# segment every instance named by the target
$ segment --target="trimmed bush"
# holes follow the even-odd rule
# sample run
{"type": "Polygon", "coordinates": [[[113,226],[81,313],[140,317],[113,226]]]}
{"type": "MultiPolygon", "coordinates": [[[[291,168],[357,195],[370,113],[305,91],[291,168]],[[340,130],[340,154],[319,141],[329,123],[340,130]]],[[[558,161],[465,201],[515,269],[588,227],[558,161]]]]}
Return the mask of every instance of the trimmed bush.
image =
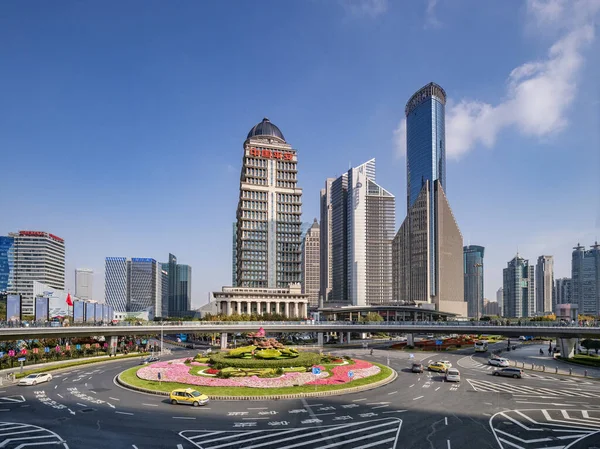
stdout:
{"type": "Polygon", "coordinates": [[[279,357],[281,357],[282,353],[278,350],[274,349],[267,349],[255,352],[255,357],[263,359],[275,359],[279,357]]]}
{"type": "Polygon", "coordinates": [[[297,367],[302,367],[306,368],[319,364],[320,358],[319,354],[310,352],[302,352],[295,358],[283,359],[285,358],[275,359],[243,359],[226,357],[224,353],[215,353],[210,355],[210,362],[216,369],[221,369],[229,367],[250,368],[276,368],[280,367],[284,368],[297,367]]]}
{"type": "Polygon", "coordinates": [[[256,348],[256,346],[252,345],[248,346],[246,346],[237,348],[229,351],[228,356],[234,358],[238,357],[242,357],[248,354],[251,354],[256,348]]]}
{"type": "Polygon", "coordinates": [[[210,359],[207,357],[196,356],[196,357],[192,360],[199,363],[208,363],[210,359]]]}

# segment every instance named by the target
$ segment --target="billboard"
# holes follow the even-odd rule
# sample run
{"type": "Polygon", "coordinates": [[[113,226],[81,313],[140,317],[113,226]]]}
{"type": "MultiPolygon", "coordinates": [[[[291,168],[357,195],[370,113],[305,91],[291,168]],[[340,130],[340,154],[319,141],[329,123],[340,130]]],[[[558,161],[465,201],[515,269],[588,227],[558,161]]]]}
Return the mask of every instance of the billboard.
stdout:
{"type": "Polygon", "coordinates": [[[52,319],[62,318],[69,317],[69,309],[68,305],[64,299],[60,297],[50,297],[49,300],[49,318],[52,319]]]}
{"type": "Polygon", "coordinates": [[[88,323],[94,323],[95,319],[95,303],[86,303],[85,306],[85,322],[88,323]]]}
{"type": "Polygon", "coordinates": [[[84,314],[85,304],[83,301],[75,300],[73,303],[73,322],[76,323],[83,323],[84,321],[84,314]]]}
{"type": "Polygon", "coordinates": [[[7,321],[21,321],[21,299],[20,295],[7,295],[7,305],[6,309],[7,315],[7,321]]]}
{"type": "Polygon", "coordinates": [[[49,298],[45,297],[35,297],[35,321],[48,321],[49,317],[49,298]]]}
{"type": "Polygon", "coordinates": [[[103,304],[100,304],[96,303],[95,306],[95,322],[99,322],[102,321],[103,315],[103,304]]]}

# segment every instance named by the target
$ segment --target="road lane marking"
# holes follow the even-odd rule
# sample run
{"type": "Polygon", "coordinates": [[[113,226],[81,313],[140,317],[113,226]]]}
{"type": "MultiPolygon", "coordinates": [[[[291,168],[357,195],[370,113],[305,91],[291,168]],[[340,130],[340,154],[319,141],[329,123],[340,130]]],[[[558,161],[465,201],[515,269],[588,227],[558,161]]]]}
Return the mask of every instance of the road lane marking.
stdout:
{"type": "Polygon", "coordinates": [[[398,393],[398,391],[395,391],[388,393],[388,395],[392,395],[398,393]]]}
{"type": "Polygon", "coordinates": [[[178,444],[177,447],[177,449],[183,449],[183,445],[182,444],[178,444]]]}
{"type": "Polygon", "coordinates": [[[447,427],[448,423],[448,419],[449,418],[445,417],[445,424],[447,427]]]}
{"type": "Polygon", "coordinates": [[[120,401],[120,399],[112,397],[109,397],[109,399],[117,401],[120,401]]]}
{"type": "Polygon", "coordinates": [[[362,398],[360,399],[356,399],[351,402],[354,402],[365,401],[368,399],[366,398],[362,398]]]}
{"type": "Polygon", "coordinates": [[[394,410],[390,411],[386,411],[382,412],[383,414],[394,413],[400,413],[408,411],[406,410],[394,410]]]}
{"type": "Polygon", "coordinates": [[[193,417],[171,417],[174,419],[181,419],[190,420],[194,420],[197,418],[193,417]]]}
{"type": "Polygon", "coordinates": [[[272,419],[269,417],[258,417],[254,418],[241,418],[244,420],[259,420],[272,419]]]}
{"type": "Polygon", "coordinates": [[[87,407],[87,405],[80,403],[76,403],[76,405],[78,405],[82,407],[87,407]]]}
{"type": "Polygon", "coordinates": [[[159,407],[157,406],[159,405],[155,404],[142,403],[142,405],[155,407],[159,407]]]}
{"type": "Polygon", "coordinates": [[[135,445],[132,445],[132,447],[133,449],[137,449],[139,448],[135,445]]]}
{"type": "Polygon", "coordinates": [[[378,406],[372,407],[372,409],[376,409],[389,407],[389,405],[382,405],[378,406]]]}
{"type": "Polygon", "coordinates": [[[424,397],[425,396],[419,396],[415,398],[414,397],[413,401],[416,400],[417,400],[424,397]]]}
{"type": "Polygon", "coordinates": [[[10,409],[0,409],[0,411],[10,411],[10,409]]]}
{"type": "Polygon", "coordinates": [[[451,449],[451,446],[449,438],[447,441],[447,448],[450,449],[451,449]]]}
{"type": "Polygon", "coordinates": [[[266,410],[269,408],[267,407],[257,407],[253,408],[246,408],[249,410],[266,410]]]}
{"type": "Polygon", "coordinates": [[[59,385],[55,385],[54,389],[57,389],[57,386],[59,385]]]}
{"type": "Polygon", "coordinates": [[[437,391],[442,387],[438,387],[434,390],[437,391]]]}
{"type": "Polygon", "coordinates": [[[322,416],[336,414],[335,412],[328,412],[330,413],[326,413],[314,414],[314,416],[322,416]]]}
{"type": "Polygon", "coordinates": [[[134,415],[133,413],[127,412],[116,411],[115,413],[126,415],[134,415]]]}
{"type": "Polygon", "coordinates": [[[416,384],[413,384],[408,387],[410,388],[414,387],[414,385],[416,384]]]}
{"type": "Polygon", "coordinates": [[[57,393],[57,396],[61,397],[59,398],[64,398],[62,395],[57,393]]]}
{"type": "Polygon", "coordinates": [[[376,402],[372,403],[368,403],[365,405],[382,405],[389,404],[392,402],[376,402]]]}

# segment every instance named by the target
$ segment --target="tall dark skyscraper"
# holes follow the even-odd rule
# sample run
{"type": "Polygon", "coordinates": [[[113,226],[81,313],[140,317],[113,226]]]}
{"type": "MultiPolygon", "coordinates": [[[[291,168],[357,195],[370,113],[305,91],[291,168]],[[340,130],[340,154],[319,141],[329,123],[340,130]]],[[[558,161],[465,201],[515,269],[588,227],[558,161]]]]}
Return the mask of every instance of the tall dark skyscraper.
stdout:
{"type": "Polygon", "coordinates": [[[600,245],[596,242],[589,250],[585,250],[585,247],[579,244],[573,248],[572,259],[571,294],[571,302],[578,305],[579,313],[589,315],[598,315],[600,312],[600,245]]]}
{"type": "Polygon", "coordinates": [[[188,265],[178,264],[177,259],[173,254],[169,254],[169,258],[167,263],[162,263],[162,268],[166,273],[168,281],[168,315],[173,317],[185,315],[191,308],[191,267],[188,265]]]}
{"type": "Polygon", "coordinates": [[[408,303],[422,303],[435,304],[436,310],[467,316],[467,310],[464,294],[463,248],[462,237],[446,196],[445,129],[445,112],[446,94],[440,86],[434,83],[429,83],[412,95],[405,107],[407,134],[407,216],[392,243],[393,275],[393,300],[408,303]]]}
{"type": "Polygon", "coordinates": [[[478,318],[482,316],[484,303],[484,268],[483,264],[484,256],[484,247],[475,245],[469,245],[464,247],[464,284],[465,298],[468,308],[468,316],[478,318]]]}

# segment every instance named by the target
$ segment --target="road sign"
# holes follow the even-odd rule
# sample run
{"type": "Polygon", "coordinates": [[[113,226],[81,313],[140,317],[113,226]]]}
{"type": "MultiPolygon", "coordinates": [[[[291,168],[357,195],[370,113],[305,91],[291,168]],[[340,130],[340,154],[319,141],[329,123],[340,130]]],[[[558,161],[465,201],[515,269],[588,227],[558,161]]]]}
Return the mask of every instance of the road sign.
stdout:
{"type": "Polygon", "coordinates": [[[26,358],[24,357],[20,357],[19,359],[18,357],[18,362],[22,362],[26,361],[26,358]]]}
{"type": "Polygon", "coordinates": [[[321,373],[321,369],[317,367],[313,367],[312,370],[312,374],[317,375],[319,375],[321,373]]]}
{"type": "Polygon", "coordinates": [[[443,340],[436,340],[435,344],[439,346],[443,345],[443,340]]]}
{"type": "Polygon", "coordinates": [[[354,377],[354,372],[352,371],[348,371],[347,376],[348,374],[349,379],[350,378],[354,377]]]}

